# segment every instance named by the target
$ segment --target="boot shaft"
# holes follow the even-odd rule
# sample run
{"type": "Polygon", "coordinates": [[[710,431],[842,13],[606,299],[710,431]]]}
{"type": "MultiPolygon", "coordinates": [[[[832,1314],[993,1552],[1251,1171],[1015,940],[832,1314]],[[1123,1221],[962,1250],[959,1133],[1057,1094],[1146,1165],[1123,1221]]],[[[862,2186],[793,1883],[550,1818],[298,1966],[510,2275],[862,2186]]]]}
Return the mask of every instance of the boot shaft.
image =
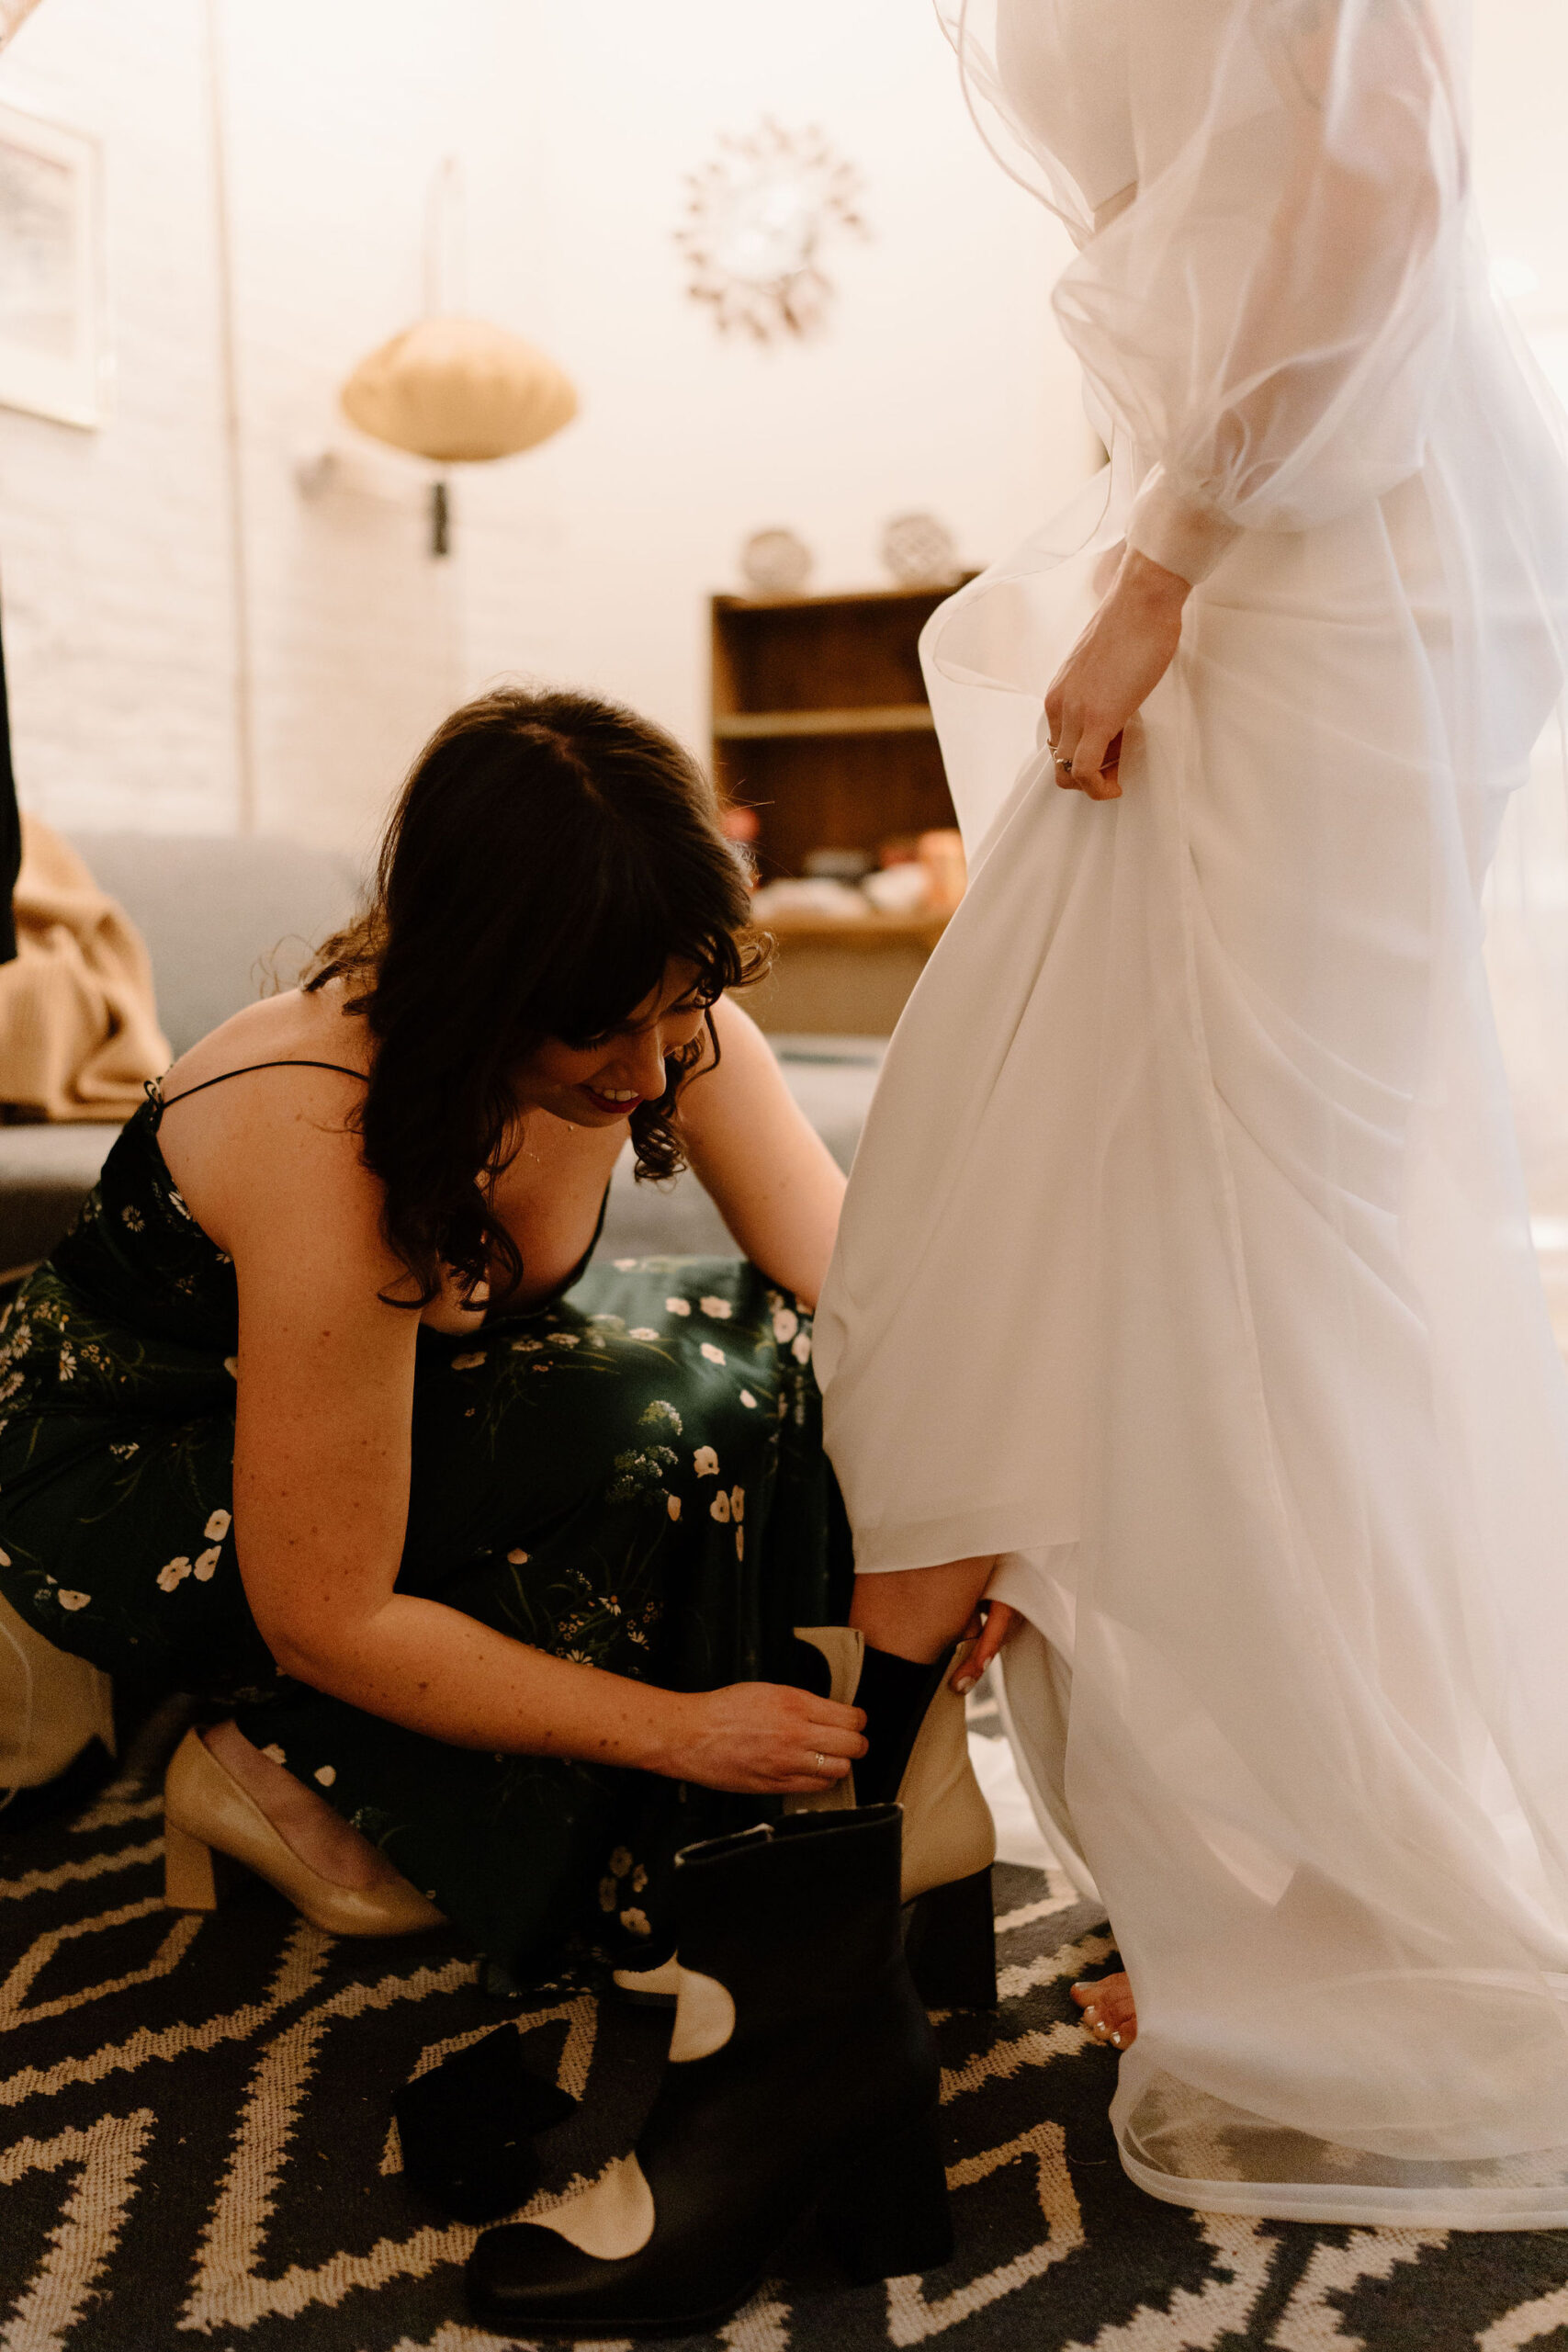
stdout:
{"type": "Polygon", "coordinates": [[[855,2016],[865,2031],[877,2013],[905,2032],[902,2012],[914,1999],[903,1955],[900,1908],[900,1812],[891,1804],[826,1815],[805,1815],[687,1849],[678,1857],[675,1882],[681,1968],[672,2056],[678,2062],[804,2030],[837,2038],[844,2021],[855,2016]]]}

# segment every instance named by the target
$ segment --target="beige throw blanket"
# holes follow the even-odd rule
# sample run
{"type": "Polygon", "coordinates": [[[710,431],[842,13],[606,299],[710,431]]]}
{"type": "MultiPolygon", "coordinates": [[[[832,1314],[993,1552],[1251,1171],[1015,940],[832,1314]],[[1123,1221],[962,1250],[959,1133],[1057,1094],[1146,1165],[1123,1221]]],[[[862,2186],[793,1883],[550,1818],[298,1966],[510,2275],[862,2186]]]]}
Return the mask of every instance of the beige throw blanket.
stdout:
{"type": "Polygon", "coordinates": [[[37,1120],[124,1122],[142,1100],[143,1082],[167,1068],[171,1051],[158,1025],[151,966],[143,942],[120,908],[100,889],[76,853],[39,819],[22,815],[23,859],[14,900],[18,952],[16,961],[0,967],[0,1102],[37,1120]]]}

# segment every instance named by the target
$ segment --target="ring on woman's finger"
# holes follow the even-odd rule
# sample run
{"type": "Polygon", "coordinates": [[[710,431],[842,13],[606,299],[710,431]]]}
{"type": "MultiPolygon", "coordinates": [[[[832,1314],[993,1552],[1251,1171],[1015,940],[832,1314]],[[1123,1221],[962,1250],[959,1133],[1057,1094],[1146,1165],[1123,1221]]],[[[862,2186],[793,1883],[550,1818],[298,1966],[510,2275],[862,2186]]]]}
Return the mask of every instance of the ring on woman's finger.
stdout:
{"type": "Polygon", "coordinates": [[[822,1751],[816,1751],[814,1758],[814,1767],[819,1772],[825,1770],[827,1759],[822,1751]]]}
{"type": "Polygon", "coordinates": [[[1059,753],[1053,752],[1054,762],[1056,768],[1060,771],[1071,774],[1073,766],[1073,760],[1059,753]]]}

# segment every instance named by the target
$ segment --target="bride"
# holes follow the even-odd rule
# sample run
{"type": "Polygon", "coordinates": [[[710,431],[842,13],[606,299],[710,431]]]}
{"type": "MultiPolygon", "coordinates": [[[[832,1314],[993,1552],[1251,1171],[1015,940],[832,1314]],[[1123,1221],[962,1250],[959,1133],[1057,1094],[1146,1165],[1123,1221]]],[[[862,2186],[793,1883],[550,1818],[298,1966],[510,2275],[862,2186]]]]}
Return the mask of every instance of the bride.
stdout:
{"type": "Polygon", "coordinates": [[[922,650],[974,879],[892,1042],[817,1327],[829,1447],[857,1532],[857,1619],[875,1645],[935,1658],[986,1593],[1019,1765],[1060,1853],[1107,1904],[1130,1980],[1091,1996],[1090,2022],[1123,2047],[1113,2119],[1126,2171],[1154,2195],[1210,2210],[1309,2220],[1502,2228],[1568,2225],[1568,1393],[1540,1295],[1483,969],[1478,898],[1506,804],[1562,685],[1568,596],[1568,475],[1494,302],[1468,188],[1462,0],[943,0],[974,111],[1005,163],[1067,220],[1079,249],[1055,298],[1111,461],[1071,514],[947,604],[922,650]]]}

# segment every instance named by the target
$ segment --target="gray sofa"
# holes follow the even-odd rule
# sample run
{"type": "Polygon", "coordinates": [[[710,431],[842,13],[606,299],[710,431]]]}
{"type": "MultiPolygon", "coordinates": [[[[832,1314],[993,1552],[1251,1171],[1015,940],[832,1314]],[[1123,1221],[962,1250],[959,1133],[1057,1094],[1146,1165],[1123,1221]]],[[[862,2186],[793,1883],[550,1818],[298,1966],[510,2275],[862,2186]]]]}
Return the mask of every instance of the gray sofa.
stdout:
{"type": "MultiPolygon", "coordinates": [[[[161,1021],[176,1056],[276,980],[291,986],[312,946],[341,922],[353,905],[359,877],[351,859],[286,842],[254,838],[76,832],[70,837],[102,887],[121,903],[144,937],[152,962],[161,1021]]],[[[29,1264],[45,1255],[70,1226],[118,1131],[114,1125],[0,1125],[0,1272],[29,1264]]],[[[792,1091],[842,1167],[852,1159],[884,1047],[881,1039],[771,1036],[792,1091]]],[[[626,1153],[615,1179],[601,1250],[608,1255],[733,1254],[734,1245],[706,1193],[690,1174],[668,1187],[637,1186],[626,1153]]]]}

